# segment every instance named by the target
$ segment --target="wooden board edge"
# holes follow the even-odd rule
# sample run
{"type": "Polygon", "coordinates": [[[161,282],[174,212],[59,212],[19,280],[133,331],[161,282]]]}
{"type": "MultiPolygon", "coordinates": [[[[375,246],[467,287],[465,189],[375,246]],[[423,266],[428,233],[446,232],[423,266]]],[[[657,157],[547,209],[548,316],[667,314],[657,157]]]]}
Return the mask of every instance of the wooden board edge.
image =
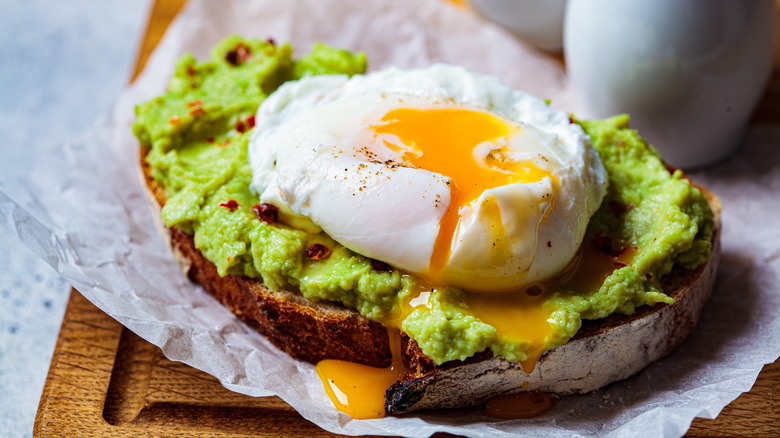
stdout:
{"type": "Polygon", "coordinates": [[[122,329],[122,325],[98,309],[74,289],[72,289],[39,404],[33,428],[33,436],[39,437],[70,436],[108,436],[107,431],[110,426],[104,419],[102,415],[106,392],[111,376],[122,329]],[[80,345],[81,349],[70,348],[74,345],[80,345]]]}

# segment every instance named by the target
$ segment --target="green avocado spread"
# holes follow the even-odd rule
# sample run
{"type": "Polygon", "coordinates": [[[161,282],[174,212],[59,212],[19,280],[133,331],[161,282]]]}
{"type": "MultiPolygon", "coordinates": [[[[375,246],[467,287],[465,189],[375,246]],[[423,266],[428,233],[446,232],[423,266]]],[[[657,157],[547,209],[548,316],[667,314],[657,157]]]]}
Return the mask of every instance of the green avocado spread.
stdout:
{"type": "Polygon", "coordinates": [[[210,61],[197,62],[191,54],[181,57],[166,93],[136,107],[137,118],[133,129],[147,155],[153,178],[165,189],[168,199],[161,212],[164,222],[193,235],[197,248],[216,266],[220,275],[232,274],[261,279],[269,289],[297,290],[308,299],[338,302],[384,324],[401,328],[435,363],[462,360],[487,349],[510,360],[534,360],[542,352],[568,341],[578,330],[583,319],[600,319],[613,313],[632,314],[638,306],[674,302],[661,290],[660,279],[676,265],[691,270],[709,260],[714,221],[705,197],[677,171],[669,173],[657,151],[628,127],[628,116],[622,115],[603,120],[576,121],[589,135],[608,173],[608,192],[599,210],[591,219],[580,254],[567,275],[508,297],[475,296],[453,287],[427,288],[420,279],[350,251],[323,233],[309,231],[288,221],[264,222],[256,212],[259,197],[250,191],[251,172],[247,157],[247,144],[258,105],[283,82],[320,74],[361,74],[366,70],[366,57],[316,43],[310,53],[294,60],[291,46],[230,36],[214,47],[210,61]],[[536,313],[547,328],[540,334],[525,336],[521,325],[510,330],[484,309],[505,307],[511,300],[522,311],[536,313]],[[326,257],[310,257],[306,251],[317,243],[330,250],[326,257]]]}

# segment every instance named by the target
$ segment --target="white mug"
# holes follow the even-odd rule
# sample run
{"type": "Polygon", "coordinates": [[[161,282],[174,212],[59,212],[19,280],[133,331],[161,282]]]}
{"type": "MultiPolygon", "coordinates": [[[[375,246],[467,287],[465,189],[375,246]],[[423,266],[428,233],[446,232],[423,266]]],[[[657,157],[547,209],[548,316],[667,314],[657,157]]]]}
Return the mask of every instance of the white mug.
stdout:
{"type": "Polygon", "coordinates": [[[470,5],[476,12],[506,28],[522,39],[543,50],[555,53],[560,53],[563,46],[563,22],[566,0],[469,0],[470,5]]]}
{"type": "Polygon", "coordinates": [[[774,54],[776,14],[775,0],[569,0],[564,23],[564,50],[569,77],[579,95],[587,117],[604,117],[627,112],[631,118],[631,126],[660,151],[669,164],[686,168],[700,167],[724,158],[737,148],[749,118],[770,78],[774,54]]]}

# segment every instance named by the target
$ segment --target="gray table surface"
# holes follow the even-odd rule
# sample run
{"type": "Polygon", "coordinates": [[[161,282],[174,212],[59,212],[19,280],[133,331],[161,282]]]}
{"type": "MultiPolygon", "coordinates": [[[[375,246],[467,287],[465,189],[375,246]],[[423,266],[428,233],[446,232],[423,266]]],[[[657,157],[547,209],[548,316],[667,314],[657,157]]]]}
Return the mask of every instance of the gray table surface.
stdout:
{"type": "MultiPolygon", "coordinates": [[[[101,113],[107,110],[130,76],[141,34],[144,28],[151,0],[67,0],[0,0],[0,139],[0,174],[25,169],[41,154],[78,135],[101,113]]],[[[50,267],[31,253],[4,229],[0,227],[0,437],[31,436],[35,414],[56,340],[70,288],[50,267]]]]}

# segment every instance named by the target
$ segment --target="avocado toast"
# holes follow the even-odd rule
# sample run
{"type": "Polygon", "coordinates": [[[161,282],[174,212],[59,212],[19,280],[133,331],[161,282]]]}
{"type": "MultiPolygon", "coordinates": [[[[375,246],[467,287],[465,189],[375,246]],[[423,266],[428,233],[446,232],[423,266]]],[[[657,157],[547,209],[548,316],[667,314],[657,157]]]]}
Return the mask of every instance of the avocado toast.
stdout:
{"type": "MultiPolygon", "coordinates": [[[[340,359],[384,368],[392,362],[387,332],[380,322],[396,305],[393,293],[374,294],[370,299],[355,293],[324,295],[301,287],[285,264],[292,260],[307,266],[317,261],[305,254],[315,243],[329,247],[331,263],[339,256],[353,265],[349,269],[379,284],[379,290],[393,289],[398,271],[378,261],[348,253],[327,237],[290,227],[267,210],[248,189],[244,166],[247,137],[253,126],[256,106],[283,81],[318,73],[358,74],[364,67],[364,58],[320,46],[311,55],[292,62],[289,47],[232,37],[216,47],[213,61],[200,64],[190,57],[180,61],[166,101],[157,99],[139,107],[135,131],[141,143],[141,167],[155,206],[160,207],[172,248],[188,275],[292,357],[315,363],[324,359],[340,359]],[[279,228],[299,243],[281,246],[274,257],[257,256],[257,241],[241,235],[267,236],[279,228]],[[209,228],[202,226],[213,218],[222,218],[209,228]],[[233,238],[214,244],[213,236],[233,238]],[[237,87],[230,83],[231,77],[241,77],[237,87]]],[[[565,343],[533,360],[526,375],[522,362],[531,358],[521,354],[509,361],[493,353],[501,340],[489,340],[464,346],[472,353],[461,359],[463,348],[457,348],[459,357],[431,353],[438,348],[419,334],[403,333],[400,343],[406,369],[387,394],[386,413],[399,413],[417,409],[474,405],[500,394],[535,389],[557,394],[588,391],[628,376],[674,348],[691,331],[711,288],[717,262],[717,200],[700,189],[693,188],[679,171],[669,172],[657,155],[628,126],[627,116],[602,121],[580,122],[601,155],[610,177],[610,192],[584,238],[619,272],[612,282],[639,285],[646,289],[601,309],[588,303],[582,308],[565,343]],[[668,208],[675,214],[686,214],[681,238],[667,243],[664,236],[646,233],[646,228],[668,229],[667,223],[646,217],[642,211],[668,208]],[[628,248],[650,255],[656,246],[672,251],[641,273],[618,257],[628,248]],[[666,201],[647,194],[667,184],[666,201]],[[639,168],[653,167],[653,173],[634,181],[639,168]],[[588,353],[591,369],[572,362],[588,353]]],[[[510,357],[512,346],[501,352],[510,357]]],[[[583,302],[573,294],[569,301],[583,302]]]]}

